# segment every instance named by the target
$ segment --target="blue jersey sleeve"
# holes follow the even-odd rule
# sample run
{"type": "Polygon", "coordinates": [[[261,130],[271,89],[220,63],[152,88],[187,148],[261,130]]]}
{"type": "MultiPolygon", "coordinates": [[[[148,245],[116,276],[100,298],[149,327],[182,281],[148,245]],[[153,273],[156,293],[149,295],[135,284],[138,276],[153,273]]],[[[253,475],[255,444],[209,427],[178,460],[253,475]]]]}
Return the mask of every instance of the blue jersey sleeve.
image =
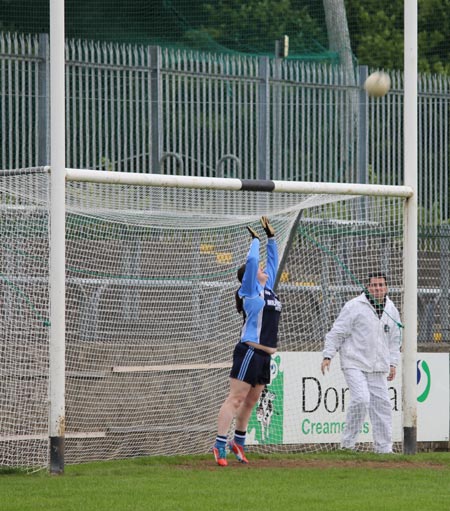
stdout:
{"type": "Polygon", "coordinates": [[[273,290],[278,269],[278,249],[277,244],[275,238],[269,238],[267,244],[267,266],[265,271],[268,275],[268,280],[265,286],[273,290]]]}
{"type": "Polygon", "coordinates": [[[259,254],[260,240],[256,238],[252,240],[249,251],[247,256],[245,272],[242,281],[241,288],[240,286],[239,294],[241,297],[246,296],[254,296],[257,291],[257,274],[259,266],[259,254]]]}

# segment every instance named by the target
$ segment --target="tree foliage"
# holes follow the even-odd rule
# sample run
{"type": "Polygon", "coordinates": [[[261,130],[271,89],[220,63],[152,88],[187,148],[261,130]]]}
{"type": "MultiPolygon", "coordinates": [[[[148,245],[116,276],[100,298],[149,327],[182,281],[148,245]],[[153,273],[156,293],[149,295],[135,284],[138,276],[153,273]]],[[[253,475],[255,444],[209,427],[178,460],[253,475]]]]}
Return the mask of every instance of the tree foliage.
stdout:
{"type": "MultiPolygon", "coordinates": [[[[67,38],[100,39],[121,42],[155,44],[172,42],[201,49],[223,49],[251,53],[266,52],[273,53],[275,41],[285,34],[289,35],[291,53],[320,58],[329,51],[323,1],[316,0],[126,0],[65,0],[67,38]]],[[[352,50],[358,62],[371,67],[394,69],[403,69],[404,0],[344,0],[346,10],[352,50]]],[[[450,0],[418,0],[418,24],[419,72],[450,74],[450,0]]],[[[37,33],[49,31],[49,0],[0,0],[0,30],[37,33]]]]}
{"type": "MultiPolygon", "coordinates": [[[[404,39],[404,2],[392,0],[345,0],[346,11],[353,51],[360,64],[391,69],[403,69],[404,39]]],[[[450,0],[418,0],[418,64],[420,72],[431,73],[450,74],[450,0]]]]}
{"type": "Polygon", "coordinates": [[[250,52],[267,51],[273,53],[275,41],[285,34],[290,38],[289,44],[295,53],[301,52],[312,53],[322,52],[327,46],[327,40],[321,20],[314,18],[307,5],[299,6],[298,3],[308,3],[289,0],[248,0],[244,2],[240,0],[219,0],[204,4],[206,16],[205,30],[209,33],[211,37],[230,49],[238,51],[246,50],[250,52]]]}

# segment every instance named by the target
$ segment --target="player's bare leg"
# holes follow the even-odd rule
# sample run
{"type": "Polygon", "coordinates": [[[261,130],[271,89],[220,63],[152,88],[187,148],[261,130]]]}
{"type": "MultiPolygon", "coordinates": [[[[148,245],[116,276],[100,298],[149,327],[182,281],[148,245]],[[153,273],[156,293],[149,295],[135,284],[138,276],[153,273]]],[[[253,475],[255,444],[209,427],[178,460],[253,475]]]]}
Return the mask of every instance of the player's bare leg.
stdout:
{"type": "Polygon", "coordinates": [[[230,389],[227,397],[220,409],[218,417],[218,433],[216,438],[216,442],[213,448],[213,452],[218,465],[223,466],[227,466],[226,455],[226,444],[228,432],[231,424],[245,400],[247,395],[250,391],[252,385],[234,378],[230,378],[230,389]]]}
{"type": "Polygon", "coordinates": [[[258,401],[264,388],[264,385],[256,385],[255,387],[251,387],[246,396],[244,400],[238,410],[236,416],[236,429],[244,431],[247,429],[248,424],[252,411],[254,407],[258,401]]]}
{"type": "Polygon", "coordinates": [[[245,454],[245,448],[244,450],[245,442],[246,432],[251,414],[254,407],[257,403],[264,388],[264,385],[259,385],[250,388],[244,400],[238,410],[236,415],[235,434],[234,439],[230,442],[229,447],[236,457],[239,462],[247,464],[248,460],[245,454]]]}

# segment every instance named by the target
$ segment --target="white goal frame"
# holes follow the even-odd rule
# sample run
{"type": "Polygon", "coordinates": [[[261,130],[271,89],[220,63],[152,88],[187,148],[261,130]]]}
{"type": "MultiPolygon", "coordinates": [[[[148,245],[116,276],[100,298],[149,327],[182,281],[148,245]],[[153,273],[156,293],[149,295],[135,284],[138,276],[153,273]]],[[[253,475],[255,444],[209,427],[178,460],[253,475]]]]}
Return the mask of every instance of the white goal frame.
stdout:
{"type": "MultiPolygon", "coordinates": [[[[395,186],[277,181],[263,180],[243,180],[237,179],[167,176],[152,174],[147,174],[70,169],[65,169],[65,181],[101,183],[153,187],[242,191],[257,191],[269,193],[281,193],[304,194],[308,193],[337,195],[398,197],[405,199],[406,211],[414,202],[414,194],[412,188],[407,186],[395,186]]],[[[55,350],[50,359],[49,375],[51,388],[64,387],[65,376],[64,371],[65,335],[60,329],[62,325],[54,324],[54,318],[51,323],[50,342],[50,349],[55,350]]],[[[403,410],[402,414],[403,432],[403,448],[405,452],[411,451],[410,441],[415,439],[407,425],[416,417],[416,397],[415,384],[408,388],[403,387],[403,410]]],[[[56,437],[51,428],[49,432],[51,450],[50,470],[58,472],[64,468],[64,428],[59,428],[56,437]]],[[[403,349],[403,374],[415,375],[415,364],[417,348],[417,337],[410,334],[414,331],[409,327],[409,336],[404,336],[403,349]]],[[[52,392],[51,396],[50,411],[50,425],[55,424],[65,425],[65,411],[64,394],[52,392]]],[[[50,239],[51,261],[58,260],[65,252],[65,231],[62,235],[59,229],[55,233],[51,228],[50,239]]],[[[65,278],[56,278],[52,275],[51,298],[65,296],[65,278]]],[[[50,208],[55,216],[55,210],[64,217],[64,189],[62,193],[52,196],[50,208]]],[[[416,321],[416,312],[412,307],[405,304],[403,324],[408,325],[416,321]]],[[[404,299],[414,291],[415,279],[404,282],[404,299]]],[[[411,227],[404,226],[404,247],[408,247],[411,227]]],[[[416,251],[411,251],[404,259],[405,264],[416,258],[416,251]]],[[[59,300],[50,311],[58,307],[65,308],[64,300],[59,300]]],[[[411,215],[409,211],[404,215],[406,224],[411,215]]],[[[50,168],[50,179],[54,178],[50,168]]]]}
{"type": "MultiPolygon", "coordinates": [[[[51,236],[50,259],[51,278],[50,345],[50,412],[49,425],[50,447],[50,472],[61,473],[64,467],[65,391],[65,305],[64,301],[65,291],[64,273],[65,269],[64,223],[65,213],[65,179],[75,179],[77,172],[65,170],[65,46],[64,1],[50,0],[50,44],[51,76],[50,111],[51,169],[51,236]]],[[[275,185],[272,191],[288,191],[295,193],[311,191],[315,186],[327,188],[327,193],[343,193],[365,195],[391,194],[406,197],[404,240],[405,252],[405,301],[404,314],[405,332],[403,350],[403,411],[404,453],[413,454],[417,451],[416,379],[415,364],[417,349],[417,0],[405,0],[404,5],[405,46],[404,59],[405,84],[404,109],[404,145],[405,187],[382,187],[366,185],[331,185],[308,183],[287,183],[275,185]]],[[[177,177],[167,181],[166,186],[180,186],[185,179],[185,186],[192,186],[193,180],[200,185],[200,178],[186,178],[177,177]]],[[[208,186],[225,186],[224,180],[216,181],[211,178],[206,180],[208,186]]],[[[227,180],[230,186],[243,186],[243,182],[239,180],[227,180]]],[[[122,174],[115,172],[115,179],[121,179],[122,174]]],[[[147,186],[151,180],[147,174],[145,178],[147,186]]],[[[160,183],[162,176],[156,176],[160,183]]],[[[103,171],[98,175],[107,176],[103,171]]],[[[265,182],[259,186],[267,187],[265,182]]]]}

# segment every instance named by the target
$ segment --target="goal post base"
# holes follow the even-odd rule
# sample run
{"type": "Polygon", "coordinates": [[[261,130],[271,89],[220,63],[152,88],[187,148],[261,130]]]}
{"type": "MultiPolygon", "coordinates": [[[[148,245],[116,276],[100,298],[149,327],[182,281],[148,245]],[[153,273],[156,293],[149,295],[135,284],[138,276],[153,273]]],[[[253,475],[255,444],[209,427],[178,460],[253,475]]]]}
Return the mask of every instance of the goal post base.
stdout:
{"type": "Polygon", "coordinates": [[[56,475],[63,474],[64,470],[64,459],[65,441],[64,437],[58,436],[60,437],[50,437],[50,466],[49,464],[50,473],[56,475]]]}
{"type": "Polygon", "coordinates": [[[403,454],[409,455],[413,455],[417,454],[417,427],[403,427],[403,454]]]}

